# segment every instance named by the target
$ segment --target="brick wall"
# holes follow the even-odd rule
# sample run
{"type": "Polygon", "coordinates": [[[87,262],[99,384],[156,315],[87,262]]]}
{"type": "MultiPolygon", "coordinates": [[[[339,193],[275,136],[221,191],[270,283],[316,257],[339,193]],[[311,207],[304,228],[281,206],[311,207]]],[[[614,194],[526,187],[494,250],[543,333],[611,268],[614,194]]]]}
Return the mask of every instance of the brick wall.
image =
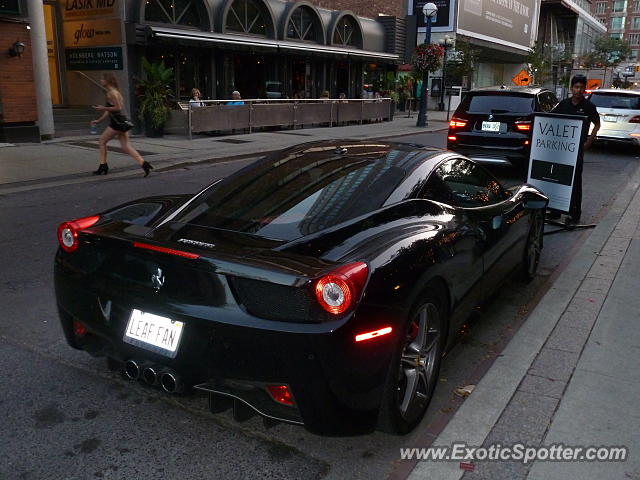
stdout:
{"type": "Polygon", "coordinates": [[[351,10],[356,14],[364,17],[375,18],[380,13],[387,15],[396,16],[404,18],[406,14],[406,0],[371,0],[367,1],[361,0],[309,0],[316,6],[333,10],[351,10]]]}
{"type": "Polygon", "coordinates": [[[24,23],[7,22],[0,19],[0,99],[2,116],[0,121],[5,123],[24,122],[33,122],[37,120],[37,110],[32,63],[32,52],[29,32],[24,23]],[[25,44],[25,53],[20,57],[10,57],[8,53],[9,49],[18,39],[25,44]]]}

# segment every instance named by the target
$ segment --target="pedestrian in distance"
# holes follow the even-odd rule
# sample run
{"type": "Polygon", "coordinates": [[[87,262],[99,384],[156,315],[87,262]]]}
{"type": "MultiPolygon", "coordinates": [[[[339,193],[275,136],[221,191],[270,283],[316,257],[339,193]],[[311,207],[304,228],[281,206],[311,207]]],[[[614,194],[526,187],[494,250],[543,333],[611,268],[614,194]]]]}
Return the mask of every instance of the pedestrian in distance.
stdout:
{"type": "MultiPolygon", "coordinates": [[[[576,167],[572,192],[571,205],[569,214],[573,224],[579,223],[581,218],[582,190],[582,178],[584,158],[583,157],[583,152],[591,147],[595,139],[600,126],[600,119],[595,105],[584,96],[587,82],[587,78],[583,75],[576,75],[571,80],[571,96],[561,101],[553,108],[552,113],[582,116],[586,121],[582,135],[583,148],[577,159],[576,167]],[[590,135],[588,134],[590,122],[594,125],[590,135]]],[[[558,214],[549,217],[552,218],[559,218],[558,214]]]]}
{"type": "Polygon", "coordinates": [[[244,105],[244,101],[241,101],[241,96],[239,91],[236,90],[232,92],[232,101],[226,103],[226,105],[244,105]]]}
{"type": "Polygon", "coordinates": [[[134,126],[123,113],[124,103],[122,95],[119,90],[117,81],[114,75],[110,73],[104,73],[101,79],[101,84],[106,92],[106,100],[105,105],[99,105],[92,107],[97,111],[102,112],[102,114],[98,119],[91,121],[92,127],[109,117],[110,121],[109,126],[106,127],[99,140],[100,156],[100,162],[98,170],[92,172],[96,175],[106,175],[108,172],[107,153],[107,146],[109,141],[118,136],[123,151],[133,158],[141,167],[144,171],[145,178],[153,168],[150,163],[144,160],[136,149],[130,144],[128,131],[134,126]]]}
{"type": "Polygon", "coordinates": [[[191,96],[189,102],[189,103],[190,108],[206,106],[205,105],[202,101],[202,97],[201,93],[198,88],[193,88],[191,92],[191,96]]]}

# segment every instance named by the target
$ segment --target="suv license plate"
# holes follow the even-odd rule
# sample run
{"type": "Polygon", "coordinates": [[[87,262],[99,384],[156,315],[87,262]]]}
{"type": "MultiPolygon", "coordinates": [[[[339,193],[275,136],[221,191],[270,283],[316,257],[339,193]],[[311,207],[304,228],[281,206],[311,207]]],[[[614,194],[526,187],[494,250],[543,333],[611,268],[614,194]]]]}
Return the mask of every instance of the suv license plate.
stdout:
{"type": "Polygon", "coordinates": [[[500,122],[494,122],[484,121],[483,120],[481,129],[484,131],[499,132],[500,130],[500,122]]]}

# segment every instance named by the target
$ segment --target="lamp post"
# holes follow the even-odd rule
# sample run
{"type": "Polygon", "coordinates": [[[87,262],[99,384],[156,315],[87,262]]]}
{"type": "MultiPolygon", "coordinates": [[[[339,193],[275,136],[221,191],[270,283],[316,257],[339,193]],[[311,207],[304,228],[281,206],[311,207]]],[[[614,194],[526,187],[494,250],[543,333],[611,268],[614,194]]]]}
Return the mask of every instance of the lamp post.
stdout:
{"type": "MultiPolygon", "coordinates": [[[[423,127],[427,126],[427,101],[426,97],[427,93],[428,71],[424,71],[423,75],[421,93],[419,113],[417,119],[417,127],[423,127]]],[[[431,40],[431,26],[433,18],[437,13],[437,6],[433,3],[430,2],[425,4],[422,10],[425,18],[426,32],[424,41],[424,45],[430,44],[431,40]]]]}
{"type": "Polygon", "coordinates": [[[449,35],[445,35],[444,38],[439,41],[439,44],[443,47],[444,51],[443,59],[442,74],[441,99],[439,105],[439,110],[443,112],[445,108],[444,101],[446,87],[445,76],[446,70],[447,52],[447,48],[453,46],[454,42],[453,38],[449,35]]]}

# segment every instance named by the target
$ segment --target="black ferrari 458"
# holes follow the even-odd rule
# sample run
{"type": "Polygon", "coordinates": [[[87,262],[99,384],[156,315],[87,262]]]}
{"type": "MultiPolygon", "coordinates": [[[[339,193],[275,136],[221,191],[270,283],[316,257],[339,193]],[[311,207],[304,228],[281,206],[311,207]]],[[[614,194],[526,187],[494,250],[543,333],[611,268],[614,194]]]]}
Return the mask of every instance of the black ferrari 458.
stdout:
{"type": "Polygon", "coordinates": [[[96,215],[65,222],[58,228],[59,247],[55,260],[55,290],[62,327],[70,346],[107,358],[112,367],[120,367],[129,378],[141,380],[170,392],[188,390],[208,392],[212,412],[232,408],[237,420],[256,412],[267,419],[302,424],[313,432],[330,434],[378,429],[398,433],[410,432],[422,419],[437,382],[441,357],[470,312],[516,269],[528,280],[535,274],[541,251],[546,197],[528,184],[505,188],[487,170],[457,153],[412,145],[376,141],[308,143],[272,154],[192,195],[171,195],[139,199],[96,215]]]}

